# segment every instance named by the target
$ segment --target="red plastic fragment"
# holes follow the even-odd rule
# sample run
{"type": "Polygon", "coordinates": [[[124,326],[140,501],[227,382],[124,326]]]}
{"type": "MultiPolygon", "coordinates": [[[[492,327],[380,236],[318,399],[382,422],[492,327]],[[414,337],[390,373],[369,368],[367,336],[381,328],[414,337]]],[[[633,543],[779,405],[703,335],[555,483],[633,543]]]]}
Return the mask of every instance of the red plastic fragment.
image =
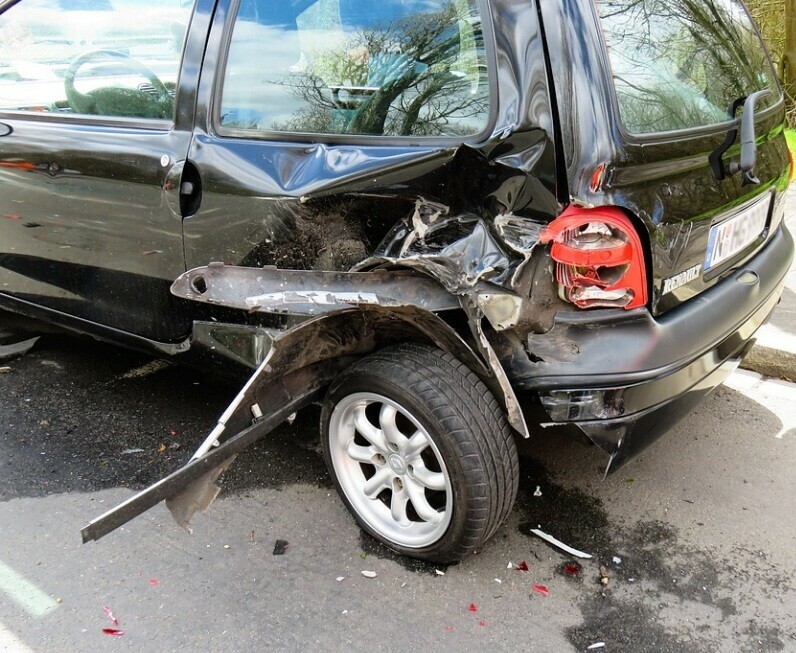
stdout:
{"type": "Polygon", "coordinates": [[[174,436],[178,435],[178,433],[175,429],[171,429],[170,432],[171,435],[174,436]]]}
{"type": "Polygon", "coordinates": [[[515,566],[518,571],[522,571],[526,572],[530,570],[526,561],[522,561],[522,562],[515,566]]]}
{"type": "Polygon", "coordinates": [[[579,564],[575,562],[565,564],[563,570],[564,574],[570,576],[576,576],[580,574],[581,568],[579,564]]]}
{"type": "Polygon", "coordinates": [[[445,627],[445,631],[446,633],[450,633],[454,630],[452,626],[447,626],[445,627]]]}
{"type": "Polygon", "coordinates": [[[478,611],[478,608],[476,604],[475,603],[471,603],[468,608],[469,611],[474,613],[478,611]]]}
{"type": "Polygon", "coordinates": [[[155,586],[159,585],[159,580],[156,578],[150,578],[149,581],[148,580],[150,586],[155,586]]]}
{"type": "Polygon", "coordinates": [[[115,616],[111,609],[103,606],[103,610],[108,617],[112,622],[114,625],[118,626],[119,624],[118,620],[115,616]]]}
{"type": "Polygon", "coordinates": [[[479,621],[479,626],[482,627],[486,627],[486,625],[485,621],[481,620],[483,621],[479,621]]]}
{"type": "Polygon", "coordinates": [[[102,628],[102,632],[107,635],[120,637],[124,635],[124,631],[119,629],[113,628],[102,628]]]}
{"type": "Polygon", "coordinates": [[[532,589],[537,592],[543,595],[544,596],[548,596],[549,594],[549,590],[546,586],[542,585],[534,585],[532,589]]]}

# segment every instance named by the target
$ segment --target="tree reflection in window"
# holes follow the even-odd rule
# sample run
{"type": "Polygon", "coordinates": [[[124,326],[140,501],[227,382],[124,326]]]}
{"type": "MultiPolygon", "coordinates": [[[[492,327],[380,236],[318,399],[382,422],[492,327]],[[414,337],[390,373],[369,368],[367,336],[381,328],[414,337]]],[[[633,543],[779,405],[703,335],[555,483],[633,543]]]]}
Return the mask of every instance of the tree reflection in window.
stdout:
{"type": "Polygon", "coordinates": [[[629,132],[638,134],[669,131],[720,123],[727,120],[729,107],[734,101],[762,88],[770,88],[775,91],[760,104],[761,108],[778,102],[779,92],[774,73],[758,35],[743,5],[737,0],[599,0],[598,7],[609,52],[622,121],[629,132]]]}
{"type": "Polygon", "coordinates": [[[295,15],[275,15],[272,2],[252,20],[240,13],[234,29],[224,83],[220,121],[226,128],[309,133],[414,136],[462,136],[478,133],[486,126],[489,102],[483,39],[478,13],[472,0],[384,0],[378,3],[362,0],[321,0],[303,4],[295,15]]]}

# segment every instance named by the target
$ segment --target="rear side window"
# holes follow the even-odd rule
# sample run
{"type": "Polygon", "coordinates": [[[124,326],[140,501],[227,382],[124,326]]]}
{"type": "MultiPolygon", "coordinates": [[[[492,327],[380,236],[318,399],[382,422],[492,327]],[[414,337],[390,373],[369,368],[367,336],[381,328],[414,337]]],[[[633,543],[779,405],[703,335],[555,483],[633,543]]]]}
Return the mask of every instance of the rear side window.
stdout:
{"type": "Polygon", "coordinates": [[[621,118],[627,131],[636,135],[713,125],[726,121],[733,102],[759,90],[769,88],[773,92],[757,104],[762,109],[775,104],[780,98],[781,93],[771,64],[750,17],[739,0],[596,0],[609,53],[621,118]]]}
{"type": "Polygon", "coordinates": [[[332,134],[412,136],[464,136],[479,133],[488,125],[489,99],[486,58],[480,17],[475,0],[241,0],[234,25],[223,77],[218,121],[221,127],[234,130],[332,134]]]}

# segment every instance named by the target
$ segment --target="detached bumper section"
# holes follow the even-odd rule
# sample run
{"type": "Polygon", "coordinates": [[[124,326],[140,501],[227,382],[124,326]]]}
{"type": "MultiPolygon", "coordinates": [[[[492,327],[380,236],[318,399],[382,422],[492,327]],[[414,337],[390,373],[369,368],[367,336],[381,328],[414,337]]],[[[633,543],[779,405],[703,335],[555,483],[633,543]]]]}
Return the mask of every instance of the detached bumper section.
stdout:
{"type": "Polygon", "coordinates": [[[782,226],[764,249],[757,256],[712,289],[655,319],[646,309],[612,311],[595,320],[595,313],[559,314],[550,333],[530,335],[526,349],[537,359],[513,378],[518,390],[537,393],[553,424],[574,424],[611,456],[606,473],[615,471],[687,415],[700,400],[725,380],[753,344],[755,331],[766,321],[779,301],[795,248],[792,235],[782,226]]]}

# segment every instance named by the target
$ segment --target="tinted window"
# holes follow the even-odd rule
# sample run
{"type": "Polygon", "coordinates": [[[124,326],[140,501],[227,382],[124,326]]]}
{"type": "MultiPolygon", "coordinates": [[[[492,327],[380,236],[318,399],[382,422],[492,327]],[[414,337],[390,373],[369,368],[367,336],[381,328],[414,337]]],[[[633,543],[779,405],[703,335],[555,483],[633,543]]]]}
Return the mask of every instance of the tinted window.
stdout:
{"type": "Polygon", "coordinates": [[[256,0],[242,0],[233,30],[224,77],[219,119],[221,126],[234,129],[336,134],[459,136],[478,133],[486,127],[489,98],[481,20],[474,0],[256,0]]]}
{"type": "Polygon", "coordinates": [[[774,72],[751,20],[741,2],[737,0],[598,0],[597,4],[609,52],[621,116],[627,131],[638,134],[676,130],[720,123],[727,120],[729,108],[735,100],[769,87],[774,92],[758,104],[761,108],[777,103],[780,93],[774,72]]]}
{"type": "Polygon", "coordinates": [[[12,110],[171,119],[175,108],[173,101],[185,34],[192,3],[184,0],[33,0],[23,0],[0,14],[0,110],[12,110]]]}

